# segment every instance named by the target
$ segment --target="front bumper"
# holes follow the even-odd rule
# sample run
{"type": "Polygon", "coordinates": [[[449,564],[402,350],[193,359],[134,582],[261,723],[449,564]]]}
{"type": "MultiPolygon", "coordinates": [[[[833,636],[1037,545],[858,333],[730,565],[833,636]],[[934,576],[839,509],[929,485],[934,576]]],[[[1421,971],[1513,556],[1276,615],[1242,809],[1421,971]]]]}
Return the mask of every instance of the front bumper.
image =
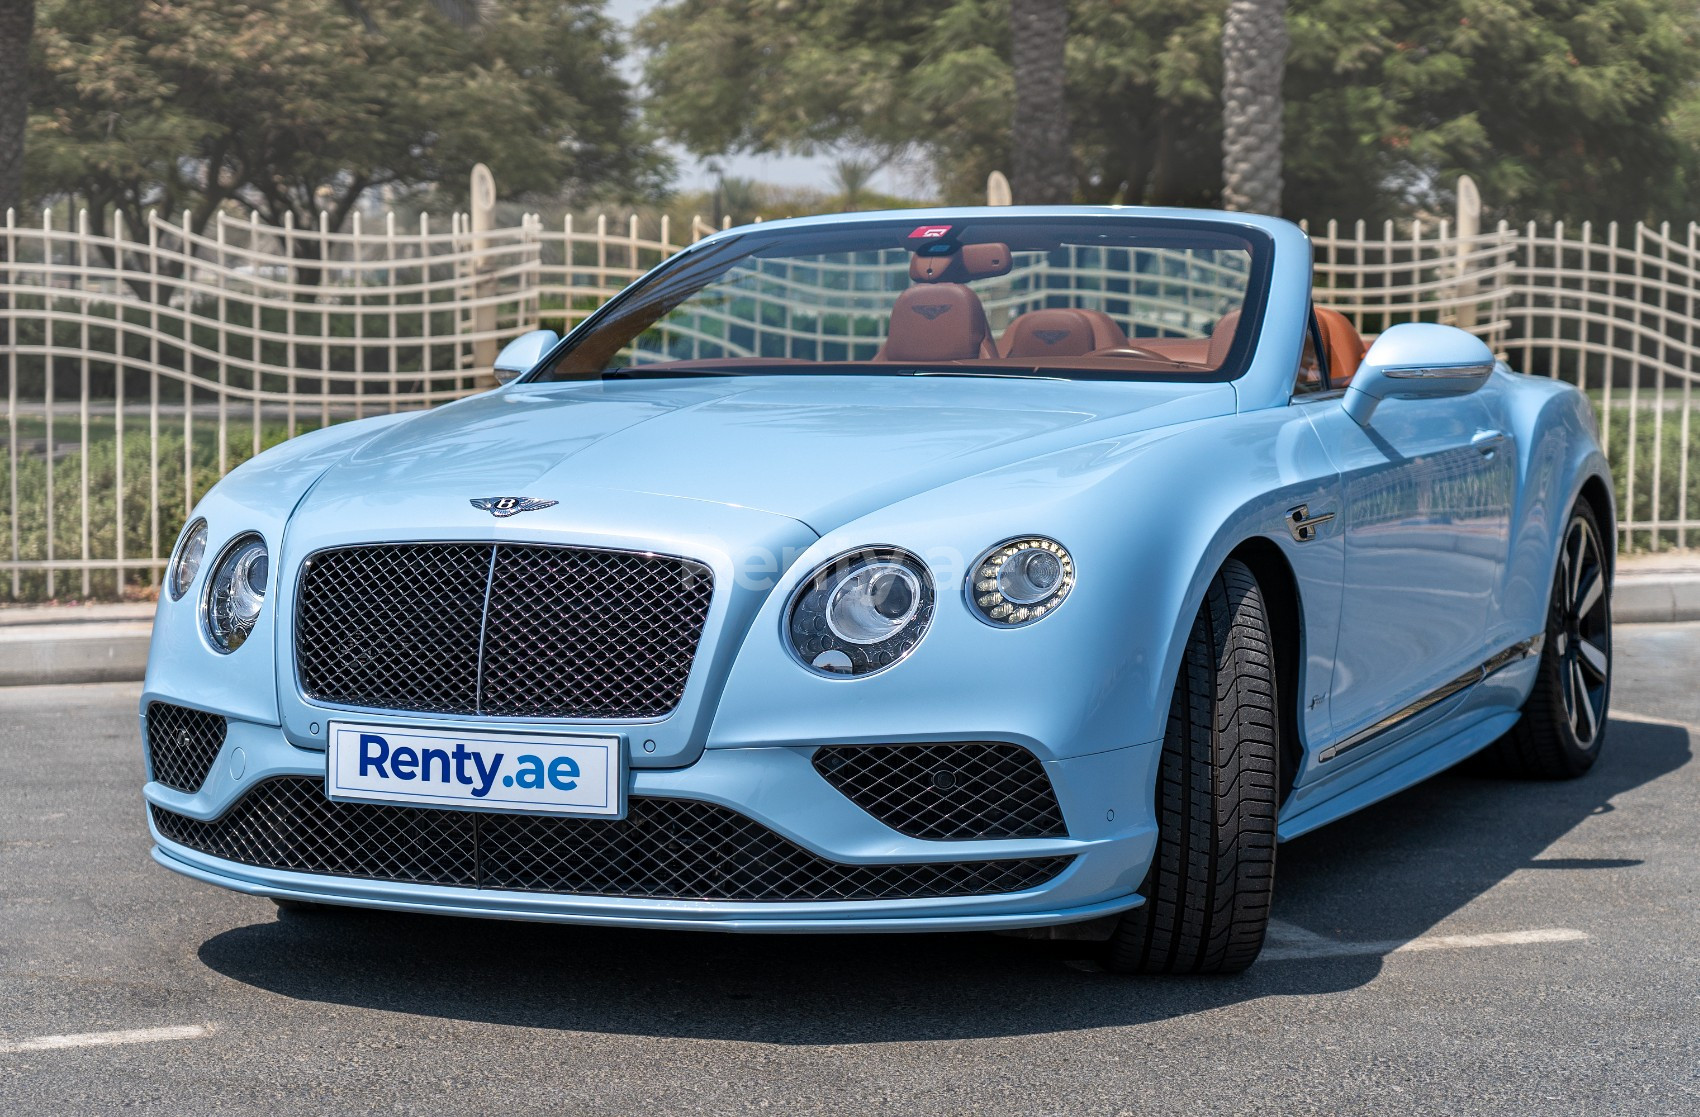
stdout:
{"type": "MultiPolygon", "coordinates": [[[[216,857],[167,839],[151,821],[156,860],[174,872],[236,891],[287,899],[438,914],[617,926],[757,932],[869,932],[983,930],[1046,926],[1093,919],[1133,907],[1156,839],[1148,792],[1160,747],[1148,744],[1044,763],[1069,827],[1067,838],[934,841],[906,837],[870,816],[823,780],[810,763],[813,745],[710,749],[689,768],[632,770],[629,791],[633,797],[689,799],[726,806],[820,857],[849,866],[1069,857],[1072,863],[1042,885],[1024,891],[986,895],[865,900],[731,901],[570,894],[411,883],[269,868],[216,857]]],[[[324,777],[325,755],[290,745],[278,728],[231,720],[226,740],[202,788],[191,796],[153,781],[144,788],[147,801],[157,808],[204,822],[220,818],[260,782],[280,776],[324,777]]]]}

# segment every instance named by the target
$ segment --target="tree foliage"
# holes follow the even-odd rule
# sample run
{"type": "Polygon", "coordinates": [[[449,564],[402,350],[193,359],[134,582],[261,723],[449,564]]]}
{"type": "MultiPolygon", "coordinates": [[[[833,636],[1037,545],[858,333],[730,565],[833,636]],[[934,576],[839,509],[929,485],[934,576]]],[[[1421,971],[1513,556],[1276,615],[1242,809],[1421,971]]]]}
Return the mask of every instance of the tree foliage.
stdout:
{"type": "Polygon", "coordinates": [[[27,123],[27,57],[35,20],[35,0],[0,0],[0,215],[20,202],[23,154],[27,123]]]}
{"type": "MultiPolygon", "coordinates": [[[[1291,45],[1286,82],[1284,212],[1313,217],[1372,218],[1443,203],[1457,173],[1474,174],[1497,214],[1512,218],[1678,217],[1696,181],[1695,133],[1700,133],[1700,105],[1691,94],[1700,65],[1695,6],[1685,0],[1292,0],[1287,11],[1291,45]]],[[[668,135],[698,153],[818,149],[844,142],[924,151],[948,197],[975,199],[990,169],[1011,167],[1012,47],[1007,4],[998,0],[943,0],[927,5],[880,0],[846,4],[804,0],[668,0],[640,23],[655,118],[668,135]]],[[[1222,0],[1073,0],[1069,6],[1068,93],[1076,198],[1087,201],[1216,205],[1221,197],[1222,0]]]]}
{"type": "Polygon", "coordinates": [[[456,201],[473,163],[488,162],[505,192],[581,199],[589,194],[644,195],[658,190],[664,165],[644,136],[630,89],[615,70],[621,47],[597,0],[508,0],[489,8],[475,30],[457,27],[429,0],[365,0],[370,29],[335,0],[43,0],[31,67],[33,97],[26,186],[36,198],[71,193],[91,202],[91,216],[116,208],[138,222],[149,207],[173,214],[187,209],[198,228],[230,200],[252,205],[268,220],[316,227],[321,207],[337,227],[365,190],[438,184],[456,201]]]}

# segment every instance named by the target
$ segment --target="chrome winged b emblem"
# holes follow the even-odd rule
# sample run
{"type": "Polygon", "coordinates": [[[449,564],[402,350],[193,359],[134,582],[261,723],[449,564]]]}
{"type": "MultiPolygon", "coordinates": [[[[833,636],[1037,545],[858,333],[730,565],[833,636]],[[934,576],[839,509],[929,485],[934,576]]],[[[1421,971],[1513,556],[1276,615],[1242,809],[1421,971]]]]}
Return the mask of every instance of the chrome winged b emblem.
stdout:
{"type": "Polygon", "coordinates": [[[554,506],[559,502],[552,500],[542,500],[526,497],[493,497],[491,498],[471,498],[470,503],[473,507],[491,512],[494,517],[503,518],[515,515],[519,513],[544,509],[554,506]]]}

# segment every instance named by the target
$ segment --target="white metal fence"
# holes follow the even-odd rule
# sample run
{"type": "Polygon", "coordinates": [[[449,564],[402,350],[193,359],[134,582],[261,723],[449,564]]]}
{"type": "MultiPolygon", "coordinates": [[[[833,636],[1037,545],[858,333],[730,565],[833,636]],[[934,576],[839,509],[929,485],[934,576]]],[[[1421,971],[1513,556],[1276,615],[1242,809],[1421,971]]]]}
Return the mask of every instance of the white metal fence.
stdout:
{"type": "MultiPolygon", "coordinates": [[[[501,341],[537,324],[563,330],[677,248],[714,228],[700,219],[684,230],[636,220],[546,223],[532,216],[503,229],[461,216],[401,228],[393,218],[336,232],[218,218],[204,235],[168,218],[93,234],[85,214],[73,225],[18,226],[10,213],[0,234],[0,355],[6,380],[4,481],[9,513],[0,540],[0,594],[19,599],[110,595],[154,584],[190,506],[218,477],[261,449],[303,431],[365,414],[430,405],[490,386],[487,370],[501,341]]],[[[1399,225],[1314,228],[1318,301],[1348,313],[1368,336],[1399,320],[1446,320],[1476,331],[1521,370],[1577,382],[1594,398],[1618,482],[1623,543],[1637,549],[1686,547],[1700,538],[1700,466],[1691,434],[1694,380],[1700,368],[1700,227],[1473,227],[1418,221],[1399,225]]],[[[1035,282],[1012,272],[1006,299],[1014,309],[1035,282]]]]}

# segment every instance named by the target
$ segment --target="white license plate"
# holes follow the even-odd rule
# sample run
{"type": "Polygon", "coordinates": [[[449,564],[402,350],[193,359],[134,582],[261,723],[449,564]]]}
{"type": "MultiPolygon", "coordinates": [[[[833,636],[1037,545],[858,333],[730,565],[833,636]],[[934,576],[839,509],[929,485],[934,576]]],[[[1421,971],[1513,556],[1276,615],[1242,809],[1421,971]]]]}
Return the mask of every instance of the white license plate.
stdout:
{"type": "Polygon", "coordinates": [[[498,732],[468,732],[439,728],[400,728],[393,726],[333,722],[330,726],[326,795],[333,800],[393,803],[614,818],[623,817],[623,755],[620,738],[498,732]]]}

